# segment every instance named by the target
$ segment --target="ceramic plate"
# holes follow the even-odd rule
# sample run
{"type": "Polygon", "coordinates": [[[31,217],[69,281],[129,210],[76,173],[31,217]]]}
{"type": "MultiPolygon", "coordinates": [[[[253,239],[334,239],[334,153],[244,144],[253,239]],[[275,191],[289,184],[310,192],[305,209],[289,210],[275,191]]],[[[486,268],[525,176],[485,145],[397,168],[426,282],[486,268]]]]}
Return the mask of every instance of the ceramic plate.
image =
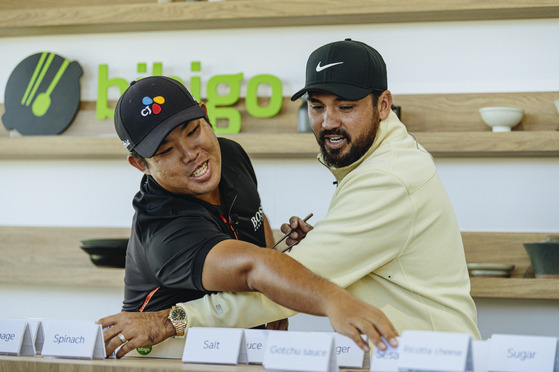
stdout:
{"type": "Polygon", "coordinates": [[[510,273],[514,270],[515,265],[503,264],[491,264],[475,263],[471,263],[467,265],[467,266],[471,276],[474,277],[484,276],[493,277],[510,277],[510,273]]]}
{"type": "Polygon", "coordinates": [[[513,270],[515,266],[514,265],[504,264],[499,264],[477,263],[468,263],[467,266],[469,270],[496,270],[507,271],[511,271],[513,270]]]}

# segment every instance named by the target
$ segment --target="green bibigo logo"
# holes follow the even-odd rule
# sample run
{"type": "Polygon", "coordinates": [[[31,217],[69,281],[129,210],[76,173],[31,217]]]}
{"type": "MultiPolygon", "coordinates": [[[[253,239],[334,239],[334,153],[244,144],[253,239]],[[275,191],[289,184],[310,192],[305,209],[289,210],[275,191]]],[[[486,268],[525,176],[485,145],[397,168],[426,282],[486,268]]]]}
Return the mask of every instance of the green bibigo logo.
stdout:
{"type": "MultiPolygon", "coordinates": [[[[216,133],[237,133],[241,131],[241,114],[238,108],[234,107],[238,102],[241,96],[241,87],[245,78],[243,73],[215,75],[209,78],[206,85],[206,89],[208,113],[210,122],[215,126],[219,119],[227,122],[227,126],[215,128],[216,133]]],[[[273,117],[279,113],[283,104],[282,84],[279,78],[270,74],[262,74],[251,77],[246,84],[245,108],[248,114],[254,117],[263,118],[273,117]],[[260,86],[267,86],[271,92],[266,104],[259,101],[259,90],[260,86]]],[[[98,66],[98,90],[96,112],[97,119],[102,120],[114,117],[114,109],[109,106],[108,90],[117,88],[121,94],[129,87],[129,82],[123,78],[117,77],[109,78],[109,65],[103,64],[98,66]]],[[[192,75],[187,83],[177,76],[170,76],[186,86],[197,101],[200,101],[202,88],[201,71],[201,62],[197,61],[191,63],[190,71],[192,75]]],[[[153,63],[151,75],[158,76],[163,75],[163,66],[161,62],[153,63]]],[[[141,74],[147,73],[147,63],[137,63],[137,72],[141,74]]]]}
{"type": "Polygon", "coordinates": [[[143,346],[145,347],[140,347],[136,348],[136,351],[141,355],[145,355],[149,354],[152,350],[152,346],[143,346]]]}
{"type": "Polygon", "coordinates": [[[65,58],[51,52],[43,52],[29,56],[17,65],[8,79],[5,92],[5,113],[2,117],[3,124],[9,130],[15,129],[20,133],[26,135],[42,135],[59,134],[70,125],[78,111],[80,103],[80,85],[79,80],[83,73],[80,65],[76,61],[71,62],[65,58]]]}

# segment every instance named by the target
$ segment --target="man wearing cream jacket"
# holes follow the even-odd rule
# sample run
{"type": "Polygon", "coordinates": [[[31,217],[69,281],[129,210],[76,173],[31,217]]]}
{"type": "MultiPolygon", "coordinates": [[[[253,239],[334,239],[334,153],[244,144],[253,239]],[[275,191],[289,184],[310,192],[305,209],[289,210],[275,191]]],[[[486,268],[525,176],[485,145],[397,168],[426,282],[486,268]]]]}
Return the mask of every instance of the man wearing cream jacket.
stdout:
{"type": "MultiPolygon", "coordinates": [[[[432,158],[412,136],[391,109],[392,97],[388,90],[386,69],[383,59],[376,50],[363,43],[347,39],[325,45],[314,51],[307,62],[306,86],[293,96],[292,101],[308,93],[310,123],[321,149],[319,161],[329,168],[337,180],[337,189],[332,198],[327,215],[312,228],[297,218],[291,218],[290,225],[281,227],[284,232],[292,231],[289,242],[300,241],[288,254],[315,273],[347,289],[350,293],[380,309],[386,314],[399,332],[408,329],[471,333],[474,338],[480,338],[476,323],[476,307],[470,295],[470,285],[461,238],[452,206],[437,173],[432,158]]],[[[187,326],[230,327],[246,328],[292,316],[294,312],[278,305],[258,292],[226,293],[222,292],[180,305],[187,313],[187,326]]],[[[142,322],[148,314],[121,313],[101,320],[102,325],[114,325],[139,335],[166,324],[168,312],[163,311],[160,316],[153,314],[149,322],[142,322]]],[[[171,331],[154,338],[159,342],[173,335],[171,331]]]]}

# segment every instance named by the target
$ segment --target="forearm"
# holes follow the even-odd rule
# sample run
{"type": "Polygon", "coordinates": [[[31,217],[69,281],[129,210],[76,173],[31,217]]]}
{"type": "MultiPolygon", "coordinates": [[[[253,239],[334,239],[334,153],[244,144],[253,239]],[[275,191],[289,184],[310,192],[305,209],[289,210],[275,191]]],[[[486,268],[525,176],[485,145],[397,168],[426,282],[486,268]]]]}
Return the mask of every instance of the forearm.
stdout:
{"type": "Polygon", "coordinates": [[[259,256],[255,265],[247,277],[247,284],[251,290],[261,292],[273,301],[292,310],[326,317],[328,301],[333,301],[345,291],[327,280],[318,276],[290,257],[274,251],[273,254],[264,254],[259,256]]]}
{"type": "Polygon", "coordinates": [[[262,249],[248,243],[234,240],[227,240],[219,243],[209,252],[206,258],[202,274],[202,282],[205,289],[209,291],[234,292],[257,291],[262,293],[275,302],[290,309],[315,315],[326,315],[326,303],[333,300],[342,290],[330,282],[319,277],[289,256],[274,250],[262,249]]]}

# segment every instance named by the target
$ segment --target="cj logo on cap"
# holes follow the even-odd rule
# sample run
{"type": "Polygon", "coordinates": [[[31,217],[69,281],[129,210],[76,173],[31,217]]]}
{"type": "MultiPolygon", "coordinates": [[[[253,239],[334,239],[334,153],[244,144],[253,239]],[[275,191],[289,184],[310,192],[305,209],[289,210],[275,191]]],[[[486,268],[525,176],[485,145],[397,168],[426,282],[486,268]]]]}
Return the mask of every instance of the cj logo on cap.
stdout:
{"type": "Polygon", "coordinates": [[[147,106],[141,111],[141,115],[145,117],[151,114],[151,113],[155,114],[159,114],[160,113],[162,109],[160,105],[164,104],[165,100],[163,96],[158,96],[152,99],[152,98],[146,96],[142,99],[142,103],[147,106]],[[151,109],[150,107],[151,104],[151,109]]]}

